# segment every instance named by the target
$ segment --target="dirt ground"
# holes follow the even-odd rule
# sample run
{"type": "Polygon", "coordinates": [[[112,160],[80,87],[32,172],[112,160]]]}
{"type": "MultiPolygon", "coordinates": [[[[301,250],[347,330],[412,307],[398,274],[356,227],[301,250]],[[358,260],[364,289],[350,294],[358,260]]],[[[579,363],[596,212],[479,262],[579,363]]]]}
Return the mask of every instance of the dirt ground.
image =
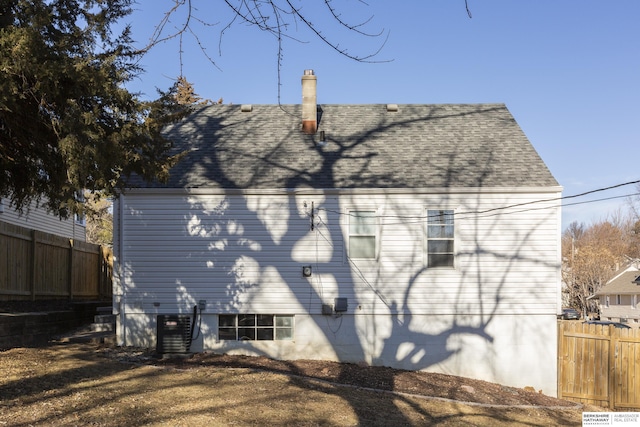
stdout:
{"type": "Polygon", "coordinates": [[[259,357],[199,354],[187,359],[157,359],[149,350],[80,344],[53,343],[43,348],[18,348],[0,351],[0,426],[264,426],[457,426],[461,425],[488,426],[526,425],[531,426],[580,426],[583,411],[602,411],[602,408],[578,406],[574,403],[555,399],[538,393],[460,377],[320,361],[282,362],[259,357]]]}

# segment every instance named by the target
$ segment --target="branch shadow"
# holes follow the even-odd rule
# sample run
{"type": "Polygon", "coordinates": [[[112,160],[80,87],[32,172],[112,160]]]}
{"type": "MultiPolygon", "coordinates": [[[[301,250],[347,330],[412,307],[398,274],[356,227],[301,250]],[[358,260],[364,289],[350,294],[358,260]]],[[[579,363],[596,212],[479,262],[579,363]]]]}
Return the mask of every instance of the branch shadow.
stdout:
{"type": "MultiPolygon", "coordinates": [[[[208,313],[259,313],[279,299],[282,312],[302,314],[315,341],[332,349],[322,351],[342,361],[384,365],[417,370],[471,370],[461,366],[469,351],[492,349],[496,338],[491,330],[497,316],[527,308],[515,297],[511,273],[522,265],[556,267],[536,244],[534,235],[553,215],[541,215],[520,235],[520,227],[504,230],[504,215],[473,215],[461,220],[463,247],[456,252],[457,270],[435,273],[424,265],[422,239],[407,243],[407,249],[393,253],[381,248],[377,264],[350,260],[346,246],[344,211],[363,202],[352,189],[406,189],[419,184],[423,195],[420,203],[455,204],[474,212],[485,203],[480,192],[465,197],[455,194],[458,187],[486,188],[508,179],[495,165],[504,146],[485,136],[474,153],[452,143],[443,156],[425,159],[410,159],[397,155],[398,147],[376,147],[370,142],[411,125],[429,133],[451,119],[491,113],[499,108],[491,106],[454,114],[435,107],[427,114],[388,121],[375,114],[363,133],[338,133],[339,123],[332,123],[331,106],[324,106],[321,125],[326,131],[323,145],[312,136],[299,136],[297,107],[291,107],[287,127],[273,133],[274,115],[286,112],[220,118],[204,111],[168,133],[190,139],[190,150],[172,173],[169,186],[175,188],[190,186],[191,194],[173,200],[182,212],[161,243],[170,247],[172,235],[190,247],[181,253],[184,268],[174,272],[161,266],[174,260],[159,257],[153,283],[135,272],[135,265],[125,265],[128,286],[125,305],[136,299],[142,301],[141,312],[153,312],[148,301],[162,298],[160,289],[174,289],[175,303],[182,308],[205,297],[208,313]],[[348,297],[358,307],[346,315],[321,316],[321,307],[340,295],[348,297]],[[491,233],[506,233],[519,245],[497,250],[488,243],[491,233]],[[300,266],[314,265],[314,277],[310,280],[301,277],[300,266]],[[436,303],[418,303],[429,293],[443,297],[436,303]],[[483,273],[487,258],[499,265],[490,273],[483,273]],[[381,173],[378,164],[391,162],[391,167],[381,173]],[[393,277],[405,280],[401,286],[389,282],[393,277]],[[424,324],[426,315],[434,316],[433,324],[424,324]],[[215,195],[205,193],[205,189],[215,189],[215,195]],[[416,170],[423,171],[416,183],[416,170]],[[430,195],[427,188],[439,189],[430,195]]],[[[386,212],[394,212],[393,223],[381,218],[380,239],[386,242],[394,233],[386,229],[404,229],[407,235],[422,232],[423,211],[405,203],[406,199],[384,192],[366,203],[382,203],[386,212]]],[[[205,326],[201,346],[214,345],[217,351],[246,351],[258,355],[274,356],[274,348],[258,343],[221,343],[212,322],[205,326]]],[[[158,233],[147,219],[157,214],[152,207],[128,212],[142,233],[158,233]]],[[[550,297],[534,283],[525,287],[529,300],[539,297],[547,305],[550,297]]],[[[497,353],[485,354],[482,363],[495,371],[497,353]]],[[[136,325],[143,342],[154,325],[136,325]]],[[[388,405],[386,413],[403,417],[396,405],[388,405]]],[[[296,357],[285,352],[275,351],[279,357],[296,357]]],[[[499,119],[492,131],[500,133],[499,119]]],[[[449,132],[471,132],[475,129],[463,129],[449,132]]],[[[384,381],[393,382],[392,372],[384,381]]],[[[367,422],[362,411],[360,423],[367,422]]]]}

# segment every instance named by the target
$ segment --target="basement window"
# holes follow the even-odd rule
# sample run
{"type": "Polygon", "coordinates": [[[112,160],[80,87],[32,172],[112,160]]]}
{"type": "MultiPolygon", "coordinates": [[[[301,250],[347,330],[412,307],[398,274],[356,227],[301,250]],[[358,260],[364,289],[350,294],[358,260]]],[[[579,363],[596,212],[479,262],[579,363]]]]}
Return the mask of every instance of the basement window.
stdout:
{"type": "Polygon", "coordinates": [[[293,315],[255,314],[226,314],[218,316],[218,334],[219,340],[239,341],[262,340],[293,340],[293,315]]]}

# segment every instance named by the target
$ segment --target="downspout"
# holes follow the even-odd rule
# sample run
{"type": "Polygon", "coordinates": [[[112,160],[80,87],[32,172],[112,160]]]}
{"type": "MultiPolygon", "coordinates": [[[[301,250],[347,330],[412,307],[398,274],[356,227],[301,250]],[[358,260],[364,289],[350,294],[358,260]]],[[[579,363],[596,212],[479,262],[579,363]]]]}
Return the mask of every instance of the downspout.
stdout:
{"type": "Polygon", "coordinates": [[[124,204],[125,195],[121,192],[118,196],[118,224],[117,228],[118,250],[118,282],[119,284],[118,295],[114,294],[114,308],[117,307],[119,320],[118,345],[122,346],[126,346],[126,334],[124,306],[123,302],[124,292],[124,272],[123,268],[124,252],[123,232],[124,204]]]}

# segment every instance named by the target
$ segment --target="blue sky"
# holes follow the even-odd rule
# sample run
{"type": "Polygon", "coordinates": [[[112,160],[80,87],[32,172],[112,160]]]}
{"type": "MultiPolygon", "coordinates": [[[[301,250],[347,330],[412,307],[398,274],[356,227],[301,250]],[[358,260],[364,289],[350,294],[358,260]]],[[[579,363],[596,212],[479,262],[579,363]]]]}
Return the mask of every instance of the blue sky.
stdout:
{"type": "MultiPolygon", "coordinates": [[[[565,191],[564,197],[640,179],[640,24],[640,0],[596,0],[467,0],[473,17],[467,17],[464,0],[368,0],[366,5],[358,0],[333,0],[333,4],[347,21],[357,23],[373,17],[363,29],[372,32],[384,31],[380,38],[361,37],[337,27],[328,16],[321,0],[293,0],[293,4],[304,5],[304,10],[327,36],[356,56],[374,52],[387,39],[376,59],[390,62],[360,63],[341,56],[300,25],[287,32],[294,39],[285,39],[281,73],[281,103],[301,103],[300,78],[304,69],[313,69],[318,77],[318,103],[505,103],[565,191]]],[[[183,39],[183,73],[201,97],[236,104],[269,104],[278,103],[277,39],[239,22],[226,29],[220,44],[219,35],[232,16],[224,1],[191,0],[199,17],[217,25],[193,28],[216,65],[211,64],[201,52],[193,36],[183,39]]],[[[157,46],[141,62],[146,72],[130,84],[130,88],[154,98],[156,86],[166,90],[180,73],[179,43],[175,40],[157,46]]],[[[625,207],[625,195],[640,192],[638,185],[630,185],[570,200],[566,203],[618,197],[607,201],[568,206],[563,209],[563,229],[573,220],[589,224],[625,207]]],[[[173,0],[139,0],[134,14],[127,18],[138,44],[145,44],[173,0]]],[[[167,29],[182,22],[177,18],[167,29]]]]}

